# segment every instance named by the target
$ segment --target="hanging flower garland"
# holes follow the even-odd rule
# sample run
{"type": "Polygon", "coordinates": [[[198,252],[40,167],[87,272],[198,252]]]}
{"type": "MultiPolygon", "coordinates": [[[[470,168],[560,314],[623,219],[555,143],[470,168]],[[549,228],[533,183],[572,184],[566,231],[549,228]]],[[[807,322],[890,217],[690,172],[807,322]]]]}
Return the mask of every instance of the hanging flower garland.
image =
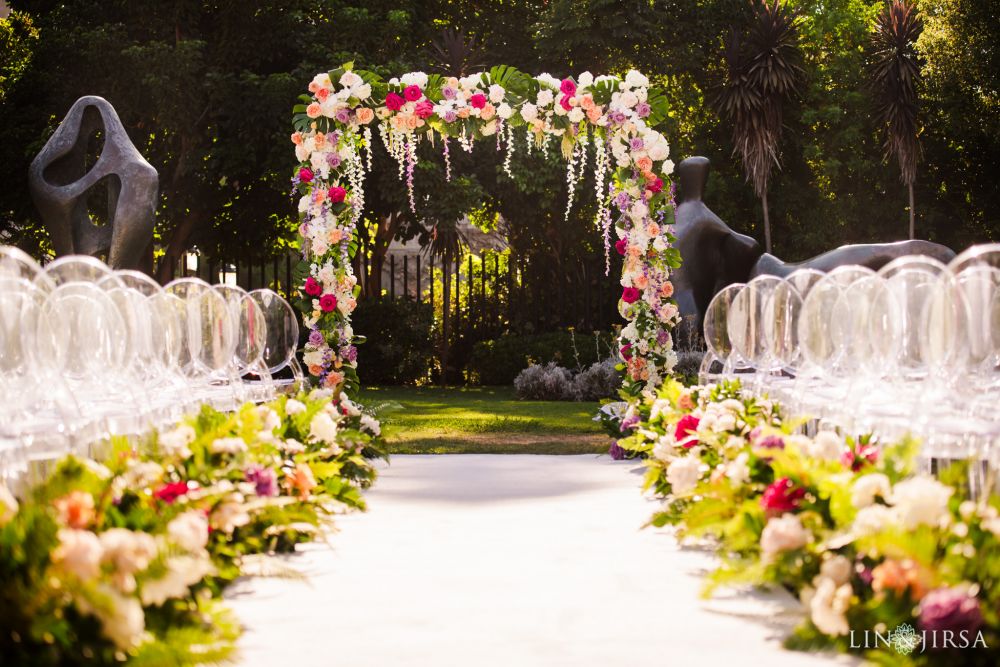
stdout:
{"type": "Polygon", "coordinates": [[[680,264],[679,252],[672,247],[673,201],[668,180],[673,171],[667,140],[654,127],[665,119],[666,100],[641,73],[632,70],[624,77],[582,75],[561,80],[544,73],[534,78],[507,66],[460,78],[413,72],[385,82],[372,72],[355,71],[351,64],[316,76],[294,110],[292,139],[299,164],[292,181],[299,199],[303,259],[296,273],[301,281],[299,305],[310,333],[303,356],[310,373],[326,388],[352,387],[357,384],[355,343],[363,342],[351,330],[350,319],[359,291],[351,262],[358,249],[355,232],[363,208],[365,171],[371,168],[372,123],[377,123],[383,144],[399,165],[399,177],[406,184],[410,209],[417,212],[414,184],[418,142],[440,136],[450,179],[449,139],[454,138],[464,150],[472,152],[476,139],[496,136],[496,151],[506,148],[503,163],[508,176],[517,136],[526,136],[526,153],[539,148],[548,156],[550,139],[557,138],[568,164],[569,214],[576,186],[586,173],[589,144],[593,144],[598,209],[596,223],[610,252],[612,225],[617,239],[615,249],[624,257],[619,310],[628,323],[621,332],[620,352],[626,367],[625,389],[633,395],[658,385],[671,371],[676,361],[670,330],[679,320],[669,273],[680,264]]]}

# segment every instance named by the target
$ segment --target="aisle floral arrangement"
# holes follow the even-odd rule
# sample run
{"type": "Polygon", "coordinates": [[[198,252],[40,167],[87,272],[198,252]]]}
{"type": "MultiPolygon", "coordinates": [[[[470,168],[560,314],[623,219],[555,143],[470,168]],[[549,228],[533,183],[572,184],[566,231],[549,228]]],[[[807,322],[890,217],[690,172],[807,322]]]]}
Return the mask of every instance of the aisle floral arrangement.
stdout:
{"type": "Polygon", "coordinates": [[[581,75],[560,80],[545,73],[534,78],[506,65],[460,78],[412,72],[386,82],[370,71],[354,71],[351,63],[316,76],[294,109],[292,141],[298,163],[293,179],[300,215],[303,258],[297,273],[301,284],[299,305],[310,331],[304,359],[309,371],[326,387],[346,386],[350,391],[356,383],[356,342],[349,320],[359,292],[351,261],[358,249],[356,231],[364,206],[364,178],[372,163],[373,127],[377,127],[383,144],[399,164],[399,177],[406,182],[412,213],[419,215],[413,189],[419,141],[440,142],[449,179],[452,140],[469,153],[477,141],[494,141],[509,175],[512,156],[519,150],[549,152],[554,139],[567,161],[568,217],[576,185],[586,172],[589,144],[594,144],[594,173],[598,210],[596,222],[603,235],[607,254],[612,246],[625,258],[619,311],[628,322],[621,334],[620,348],[627,370],[625,389],[635,397],[644,388],[656,388],[676,362],[670,331],[679,319],[669,272],[680,264],[679,252],[672,247],[673,193],[669,180],[673,167],[666,138],[654,128],[666,118],[666,99],[640,72],[630,71],[624,77],[581,75]]]}
{"type": "Polygon", "coordinates": [[[629,433],[618,441],[621,448],[646,457],[646,486],[665,501],[650,523],[675,526],[681,539],[704,539],[715,546],[722,563],[707,579],[706,594],[719,585],[781,586],[799,595],[809,617],[786,642],[791,647],[805,649],[828,647],[860,653],[876,663],[927,665],[996,665],[1000,650],[1000,496],[972,501],[966,492],[967,466],[957,463],[937,479],[914,473],[915,442],[879,443],[870,438],[845,439],[830,430],[808,437],[797,433],[801,424],[782,417],[779,407],[765,399],[743,396],[738,383],[688,388],[670,380],[655,394],[631,405],[620,426],[629,433]]]}
{"type": "Polygon", "coordinates": [[[295,572],[264,555],[291,551],[296,543],[311,539],[339,513],[365,507],[359,491],[376,478],[371,459],[382,455],[379,423],[344,395],[334,399],[329,392],[314,392],[260,406],[248,404],[235,413],[221,413],[206,407],[196,416],[138,446],[113,439],[103,464],[70,456],[58,461],[44,481],[25,491],[19,500],[0,485],[0,651],[4,664],[35,665],[103,664],[176,665],[217,663],[232,656],[239,627],[219,599],[223,587],[241,574],[267,573],[293,577],[295,572]]]}

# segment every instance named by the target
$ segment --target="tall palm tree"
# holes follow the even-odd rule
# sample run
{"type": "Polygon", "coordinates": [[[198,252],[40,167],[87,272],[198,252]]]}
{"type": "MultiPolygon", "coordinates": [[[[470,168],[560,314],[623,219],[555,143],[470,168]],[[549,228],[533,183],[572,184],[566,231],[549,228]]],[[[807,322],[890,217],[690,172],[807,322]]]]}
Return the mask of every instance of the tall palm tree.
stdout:
{"type": "Polygon", "coordinates": [[[915,217],[914,184],[921,155],[917,89],[919,84],[921,67],[915,44],[922,31],[923,25],[914,2],[907,0],[894,0],[886,4],[878,16],[871,41],[870,85],[875,98],[877,122],[885,133],[884,149],[886,161],[896,158],[899,165],[901,181],[907,186],[909,198],[909,239],[915,237],[915,217]]]}
{"type": "Polygon", "coordinates": [[[753,14],[751,25],[744,35],[734,28],[726,41],[724,55],[727,74],[716,99],[716,107],[731,123],[735,154],[740,157],[748,180],[761,200],[763,212],[766,250],[770,253],[772,246],[767,194],[772,169],[780,166],[779,144],[783,125],[783,106],[795,96],[803,73],[797,25],[798,15],[779,0],[750,0],[753,14]]]}

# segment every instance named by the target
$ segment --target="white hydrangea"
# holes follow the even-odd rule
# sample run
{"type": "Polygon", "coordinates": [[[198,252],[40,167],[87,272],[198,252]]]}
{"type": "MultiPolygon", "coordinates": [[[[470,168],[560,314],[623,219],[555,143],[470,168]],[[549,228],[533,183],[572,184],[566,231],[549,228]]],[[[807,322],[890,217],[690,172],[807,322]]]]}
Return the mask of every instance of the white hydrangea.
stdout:
{"type": "Polygon", "coordinates": [[[302,413],[307,410],[307,406],[303,403],[295,399],[288,399],[285,405],[285,412],[289,415],[294,415],[302,413]]]}
{"type": "Polygon", "coordinates": [[[760,541],[762,554],[765,560],[769,560],[779,553],[804,547],[809,542],[810,534],[803,526],[798,516],[789,512],[778,517],[770,519],[764,528],[760,541]]]}
{"type": "Polygon", "coordinates": [[[381,433],[381,429],[379,421],[370,415],[367,414],[363,414],[360,419],[361,428],[374,436],[379,436],[381,433]]]}
{"type": "Polygon", "coordinates": [[[855,518],[852,527],[852,534],[856,536],[864,536],[878,534],[895,523],[896,519],[895,511],[883,505],[872,505],[859,510],[855,518]]]}
{"type": "Polygon", "coordinates": [[[552,88],[558,90],[561,84],[561,80],[546,73],[542,73],[537,76],[536,79],[542,86],[552,88]]]}
{"type": "Polygon", "coordinates": [[[937,526],[946,523],[949,517],[948,502],[953,492],[953,489],[928,476],[919,476],[898,483],[892,491],[890,501],[894,508],[902,527],[906,530],[911,530],[919,525],[937,526]]]}
{"type": "Polygon", "coordinates": [[[701,463],[697,456],[689,455],[674,459],[667,468],[667,481],[671,484],[672,492],[677,495],[686,494],[695,488],[701,476],[701,463]]]}
{"type": "Polygon", "coordinates": [[[544,88],[539,91],[536,98],[536,102],[539,107],[548,107],[554,102],[554,91],[544,88]]]}
{"type": "Polygon", "coordinates": [[[727,465],[725,474],[730,481],[737,485],[745,484],[749,481],[751,472],[749,466],[749,455],[745,452],[741,452],[738,456],[727,465]]]}
{"type": "Polygon", "coordinates": [[[496,112],[498,117],[504,120],[509,119],[513,114],[513,108],[507,103],[505,102],[500,104],[497,108],[496,112]]]}
{"type": "Polygon", "coordinates": [[[348,71],[341,75],[339,80],[339,84],[344,87],[350,88],[351,87],[357,86],[363,83],[362,79],[359,75],[352,71],[348,71]]]}
{"type": "Polygon", "coordinates": [[[196,436],[195,430],[189,424],[182,424],[169,431],[160,435],[158,440],[161,451],[166,455],[171,457],[175,456],[185,459],[191,456],[192,453],[188,447],[194,440],[196,436]]]}
{"type": "Polygon", "coordinates": [[[877,497],[888,498],[891,493],[891,485],[888,477],[880,473],[872,473],[859,477],[852,486],[851,495],[852,502],[855,507],[860,509],[872,505],[877,497]]]}
{"type": "Polygon", "coordinates": [[[210,452],[218,454],[235,454],[247,451],[247,443],[240,437],[228,437],[215,439],[210,446],[210,452]]]}
{"type": "Polygon", "coordinates": [[[489,88],[488,95],[489,101],[495,105],[503,101],[506,90],[501,86],[497,84],[492,84],[489,88]]]}
{"type": "Polygon", "coordinates": [[[582,108],[578,107],[574,107],[568,112],[567,116],[570,121],[574,123],[578,123],[582,121],[585,117],[585,113],[582,108]]]}
{"type": "Polygon", "coordinates": [[[329,444],[336,444],[338,429],[337,423],[331,417],[327,412],[321,412],[314,416],[310,424],[310,438],[315,441],[322,442],[329,444]]]}
{"type": "Polygon", "coordinates": [[[846,617],[846,613],[849,608],[852,595],[851,585],[845,583],[838,586],[836,582],[826,577],[821,577],[809,604],[811,620],[818,629],[826,635],[835,636],[847,635],[850,629],[846,617]]]}
{"type": "Polygon", "coordinates": [[[626,75],[624,82],[628,88],[643,88],[648,87],[649,83],[648,78],[635,70],[630,70],[626,75]]]}
{"type": "Polygon", "coordinates": [[[207,546],[209,530],[208,519],[199,511],[188,511],[177,516],[167,525],[167,533],[172,540],[183,549],[190,552],[200,552],[207,546]]]}
{"type": "Polygon", "coordinates": [[[417,85],[422,89],[424,89],[428,82],[428,74],[421,72],[411,72],[403,75],[400,79],[402,85],[407,86],[417,85]]]}
{"type": "Polygon", "coordinates": [[[580,88],[587,88],[591,86],[594,82],[594,76],[588,71],[584,71],[577,79],[577,83],[580,88]]]}

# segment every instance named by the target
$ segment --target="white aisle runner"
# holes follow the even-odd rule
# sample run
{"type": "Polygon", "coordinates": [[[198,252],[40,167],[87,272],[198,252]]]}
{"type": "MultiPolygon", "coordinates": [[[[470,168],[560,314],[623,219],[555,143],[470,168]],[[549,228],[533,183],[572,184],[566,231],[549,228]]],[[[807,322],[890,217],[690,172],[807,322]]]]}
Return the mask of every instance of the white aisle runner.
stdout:
{"type": "Polygon", "coordinates": [[[308,582],[261,578],[238,582],[227,595],[247,630],[241,642],[242,665],[257,667],[366,666],[600,665],[827,665],[846,660],[784,651],[779,640],[796,621],[796,603],[785,595],[734,595],[722,600],[700,600],[701,574],[713,561],[706,553],[679,549],[668,532],[639,528],[656,507],[638,493],[641,479],[632,465],[594,456],[444,455],[394,457],[368,496],[370,512],[341,519],[329,545],[311,545],[288,561],[308,575],[308,582]]]}

